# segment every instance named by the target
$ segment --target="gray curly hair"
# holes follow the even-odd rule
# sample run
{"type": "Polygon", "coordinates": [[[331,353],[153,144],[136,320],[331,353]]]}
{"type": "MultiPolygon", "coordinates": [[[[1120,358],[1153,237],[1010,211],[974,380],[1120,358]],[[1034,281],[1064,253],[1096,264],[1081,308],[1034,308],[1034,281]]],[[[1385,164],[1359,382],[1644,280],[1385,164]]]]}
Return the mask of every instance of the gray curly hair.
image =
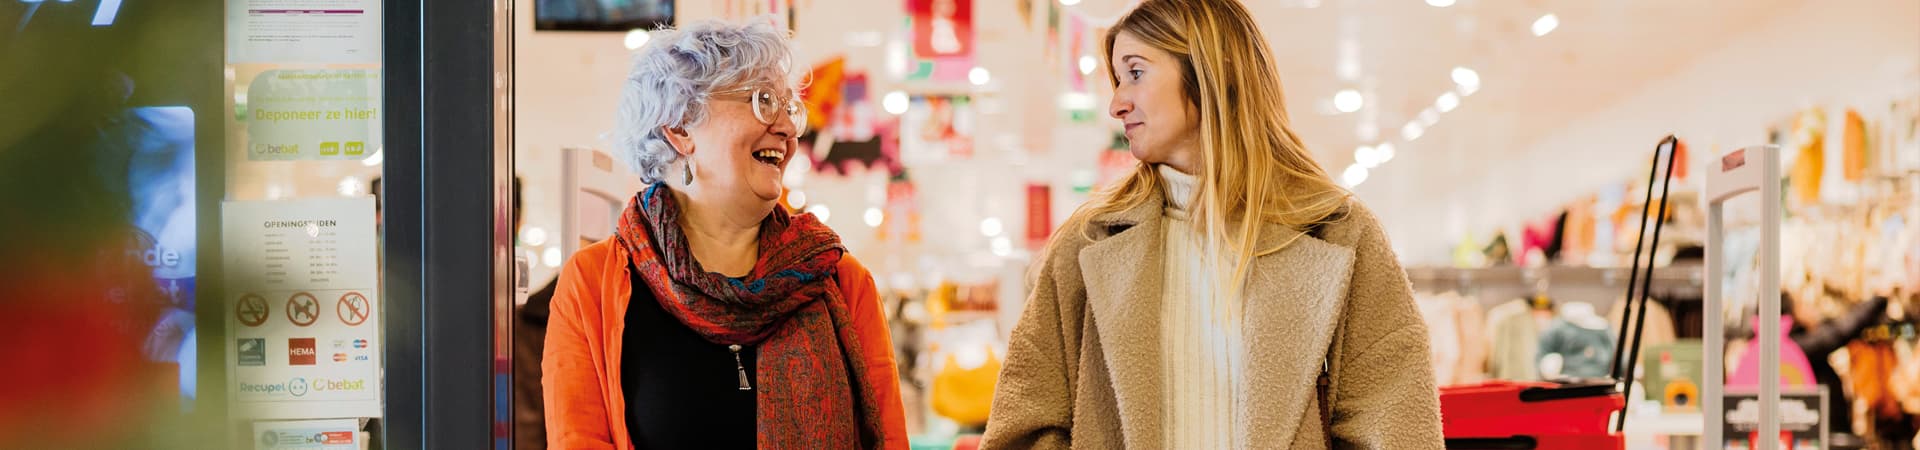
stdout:
{"type": "Polygon", "coordinates": [[[634,53],[631,71],[624,81],[611,137],[617,153],[625,157],[631,170],[647,185],[663,181],[669,166],[682,158],[665,139],[661,127],[691,127],[700,125],[707,117],[709,95],[714,92],[736,89],[758,83],[781,85],[792,66],[792,54],[787,33],[763,19],[737,22],[706,20],[678,29],[665,29],[652,32],[650,40],[634,53]]]}

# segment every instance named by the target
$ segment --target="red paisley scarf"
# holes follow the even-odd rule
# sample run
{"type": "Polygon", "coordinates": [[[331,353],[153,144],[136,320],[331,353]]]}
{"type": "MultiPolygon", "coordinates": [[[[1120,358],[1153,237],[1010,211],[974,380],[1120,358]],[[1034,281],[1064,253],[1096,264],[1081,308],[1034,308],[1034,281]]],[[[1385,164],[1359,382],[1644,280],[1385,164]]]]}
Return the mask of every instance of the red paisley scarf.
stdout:
{"type": "Polygon", "coordinates": [[[737,279],[704,270],[691,253],[679,221],[681,213],[669,188],[657,183],[638,194],[623,213],[618,226],[618,238],[661,307],[710,342],[719,345],[758,346],[757,372],[753,386],[757,391],[757,441],[761,448],[820,448],[843,449],[874,448],[881,442],[879,411],[866,393],[866,371],[848,308],[835,283],[836,267],[844,251],[836,234],[811,215],[793,215],[777,207],[761,224],[758,261],[746,277],[737,279]]]}

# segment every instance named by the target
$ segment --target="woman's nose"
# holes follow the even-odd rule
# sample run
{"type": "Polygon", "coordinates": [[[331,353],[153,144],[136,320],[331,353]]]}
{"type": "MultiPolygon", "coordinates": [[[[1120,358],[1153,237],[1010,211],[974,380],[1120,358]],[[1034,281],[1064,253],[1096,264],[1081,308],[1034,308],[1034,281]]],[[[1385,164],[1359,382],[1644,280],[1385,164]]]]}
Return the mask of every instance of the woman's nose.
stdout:
{"type": "Polygon", "coordinates": [[[1126,115],[1134,108],[1131,102],[1116,94],[1110,102],[1109,112],[1111,117],[1124,121],[1126,115]]]}
{"type": "Polygon", "coordinates": [[[769,132],[784,139],[792,139],[798,137],[798,124],[795,123],[796,118],[791,115],[785,114],[779,114],[774,123],[769,127],[769,132]]]}

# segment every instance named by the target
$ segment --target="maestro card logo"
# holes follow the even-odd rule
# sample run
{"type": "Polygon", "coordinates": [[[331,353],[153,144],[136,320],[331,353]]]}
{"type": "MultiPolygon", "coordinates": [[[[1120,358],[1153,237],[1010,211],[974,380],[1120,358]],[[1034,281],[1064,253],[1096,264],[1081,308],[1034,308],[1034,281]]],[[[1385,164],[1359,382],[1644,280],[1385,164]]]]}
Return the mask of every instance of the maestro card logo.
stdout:
{"type": "Polygon", "coordinates": [[[289,364],[296,366],[311,366],[316,364],[317,359],[316,338],[290,338],[288,346],[289,350],[289,364]]]}

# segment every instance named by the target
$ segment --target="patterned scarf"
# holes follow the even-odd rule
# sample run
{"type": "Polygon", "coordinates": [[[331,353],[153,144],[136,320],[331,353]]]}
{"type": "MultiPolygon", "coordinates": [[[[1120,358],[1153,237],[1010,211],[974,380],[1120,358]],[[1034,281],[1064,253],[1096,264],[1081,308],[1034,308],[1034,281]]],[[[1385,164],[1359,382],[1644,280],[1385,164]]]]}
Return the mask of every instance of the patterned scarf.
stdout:
{"type": "Polygon", "coordinates": [[[694,258],[679,223],[681,213],[670,190],[658,183],[639,193],[622,214],[617,236],[662,309],[715,345],[758,346],[757,372],[753,386],[757,391],[757,439],[760,448],[819,448],[842,449],[875,448],[881,441],[881,423],[878,408],[865,393],[867,372],[848,308],[835,283],[835,269],[844,251],[836,234],[810,214],[795,216],[777,208],[761,223],[758,262],[742,280],[705,271],[694,258]]]}

